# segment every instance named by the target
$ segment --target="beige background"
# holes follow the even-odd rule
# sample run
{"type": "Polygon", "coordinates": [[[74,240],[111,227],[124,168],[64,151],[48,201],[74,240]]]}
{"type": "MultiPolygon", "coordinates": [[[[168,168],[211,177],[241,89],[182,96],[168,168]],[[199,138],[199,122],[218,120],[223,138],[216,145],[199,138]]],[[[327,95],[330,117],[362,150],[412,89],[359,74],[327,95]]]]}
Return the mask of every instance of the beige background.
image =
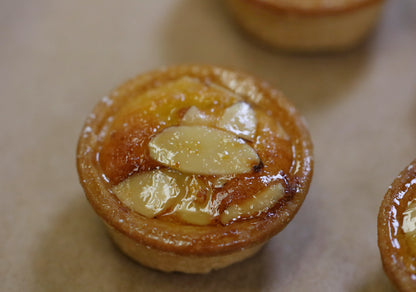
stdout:
{"type": "Polygon", "coordinates": [[[260,47],[250,41],[235,28],[219,0],[145,0],[111,1],[1,0],[0,5],[0,147],[1,152],[0,257],[0,291],[152,291],[247,291],[391,291],[392,287],[383,273],[376,242],[376,219],[379,205],[388,186],[394,178],[416,155],[416,2],[412,0],[390,1],[376,32],[363,46],[346,54],[309,57],[280,54],[260,47]],[[161,66],[182,62],[211,63],[243,70],[263,78],[284,91],[308,120],[315,147],[315,175],[308,198],[296,218],[255,257],[235,266],[204,276],[165,274],[146,269],[124,257],[111,243],[102,226],[85,199],[75,171],[75,147],[84,119],[97,101],[117,85],[139,73],[161,66]]]}

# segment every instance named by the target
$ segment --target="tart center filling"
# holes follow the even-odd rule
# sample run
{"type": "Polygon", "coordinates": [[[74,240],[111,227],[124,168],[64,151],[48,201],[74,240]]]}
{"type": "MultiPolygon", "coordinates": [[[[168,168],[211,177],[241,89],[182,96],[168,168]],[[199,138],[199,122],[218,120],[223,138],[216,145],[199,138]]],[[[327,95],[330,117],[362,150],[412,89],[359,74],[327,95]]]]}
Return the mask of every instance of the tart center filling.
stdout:
{"type": "Polygon", "coordinates": [[[108,137],[103,143],[99,157],[101,166],[112,184],[111,190],[123,204],[145,217],[179,221],[188,224],[202,225],[217,224],[225,225],[237,220],[252,218],[268,212],[290,193],[288,173],[292,165],[293,155],[292,146],[285,131],[272,114],[217,85],[213,86],[191,78],[182,78],[159,87],[132,99],[114,118],[108,137]]]}

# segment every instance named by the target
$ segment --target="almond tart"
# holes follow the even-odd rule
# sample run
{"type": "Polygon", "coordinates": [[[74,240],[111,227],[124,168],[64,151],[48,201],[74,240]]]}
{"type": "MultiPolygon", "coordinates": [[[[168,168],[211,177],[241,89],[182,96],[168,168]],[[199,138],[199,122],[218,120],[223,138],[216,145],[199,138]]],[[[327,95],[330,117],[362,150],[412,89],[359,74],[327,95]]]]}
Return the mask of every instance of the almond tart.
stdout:
{"type": "Polygon", "coordinates": [[[282,94],[265,83],[245,74],[217,67],[186,65],[162,69],[138,76],[117,88],[99,102],[86,121],[80,137],[77,152],[77,165],[80,181],[90,204],[105,223],[113,239],[123,252],[145,266],[164,271],[178,271],[188,273],[204,273],[224,267],[253,255],[273,236],[286,226],[301,206],[309,187],[312,175],[312,144],[303,120],[294,107],[282,94]]]}
{"type": "Polygon", "coordinates": [[[389,188],[384,198],[380,208],[378,219],[378,243],[385,272],[395,285],[399,291],[416,291],[416,159],[411,164],[402,171],[389,188]]]}
{"type": "Polygon", "coordinates": [[[245,31],[256,38],[274,47],[289,51],[306,52],[321,52],[342,51],[355,46],[365,39],[376,23],[381,11],[383,0],[261,0],[227,0],[227,4],[235,19],[245,31]]]}

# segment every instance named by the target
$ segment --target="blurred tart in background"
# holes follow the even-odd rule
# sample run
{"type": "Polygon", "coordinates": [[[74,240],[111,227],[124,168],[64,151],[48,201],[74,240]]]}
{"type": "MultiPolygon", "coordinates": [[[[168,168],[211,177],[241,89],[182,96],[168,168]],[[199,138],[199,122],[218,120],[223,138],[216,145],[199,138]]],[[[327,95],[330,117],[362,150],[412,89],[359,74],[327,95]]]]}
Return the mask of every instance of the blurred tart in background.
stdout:
{"type": "Polygon", "coordinates": [[[380,15],[384,1],[380,0],[226,0],[227,5],[238,24],[251,35],[264,43],[283,50],[297,52],[330,52],[346,50],[356,46],[366,38],[375,26],[380,15]]]}

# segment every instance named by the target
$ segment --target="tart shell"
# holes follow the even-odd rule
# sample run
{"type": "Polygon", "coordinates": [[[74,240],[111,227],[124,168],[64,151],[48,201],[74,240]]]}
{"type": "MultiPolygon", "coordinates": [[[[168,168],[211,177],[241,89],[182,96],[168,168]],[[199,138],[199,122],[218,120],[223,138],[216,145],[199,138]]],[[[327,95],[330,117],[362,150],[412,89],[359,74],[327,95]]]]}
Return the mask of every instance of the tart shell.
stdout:
{"type": "Polygon", "coordinates": [[[191,274],[202,274],[229,266],[229,265],[243,260],[255,254],[263,247],[263,243],[257,244],[253,246],[225,254],[203,256],[178,254],[173,252],[165,251],[142,244],[132,239],[108,225],[107,225],[109,233],[116,244],[126,255],[145,266],[165,272],[173,272],[178,271],[191,274]]]}
{"type": "Polygon", "coordinates": [[[202,65],[184,65],[166,68],[141,75],[125,83],[99,102],[86,121],[79,140],[77,151],[77,167],[81,184],[90,203],[96,212],[108,227],[114,240],[125,253],[147,266],[166,271],[178,271],[190,273],[205,273],[212,269],[220,268],[245,258],[255,253],[266,241],[285,227],[298,211],[308,191],[313,171],[312,144],[308,131],[303,120],[292,104],[279,92],[264,82],[245,74],[222,68],[202,65]],[[240,95],[248,96],[251,100],[265,99],[276,107],[271,110],[279,113],[283,120],[281,121],[293,144],[293,161],[290,174],[297,181],[291,190],[291,198],[273,207],[263,216],[231,223],[227,225],[203,226],[186,225],[145,217],[125,207],[109,189],[108,183],[97,160],[97,154],[100,141],[106,135],[113,116],[132,96],[184,76],[203,79],[208,78],[212,81],[240,95]]]}

